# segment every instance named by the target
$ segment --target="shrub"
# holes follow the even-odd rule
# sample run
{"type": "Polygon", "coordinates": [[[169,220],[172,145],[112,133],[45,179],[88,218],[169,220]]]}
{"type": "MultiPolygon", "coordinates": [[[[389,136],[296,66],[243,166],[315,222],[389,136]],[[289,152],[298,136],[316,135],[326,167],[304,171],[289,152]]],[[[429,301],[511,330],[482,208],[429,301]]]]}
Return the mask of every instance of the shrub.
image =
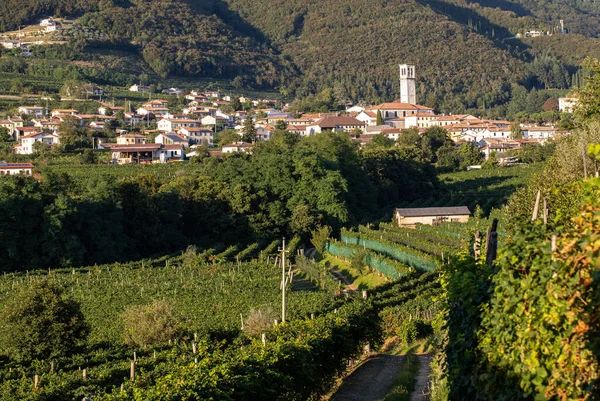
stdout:
{"type": "Polygon", "coordinates": [[[396,333],[400,339],[401,342],[405,344],[409,344],[419,339],[421,339],[433,334],[432,326],[428,323],[420,319],[414,319],[405,321],[397,328],[396,333]]]}
{"type": "Polygon", "coordinates": [[[136,306],[129,307],[122,315],[124,334],[124,343],[131,346],[147,346],[165,343],[176,336],[179,327],[179,323],[173,313],[172,305],[166,300],[155,300],[152,304],[148,305],[136,306]]]}
{"type": "Polygon", "coordinates": [[[64,296],[61,288],[45,279],[27,286],[23,286],[16,295],[7,301],[0,314],[0,349],[13,359],[20,362],[28,362],[35,359],[48,359],[69,356],[79,350],[84,344],[89,330],[82,313],[77,302],[64,296]]]}
{"type": "Polygon", "coordinates": [[[248,317],[244,322],[244,331],[251,335],[256,335],[260,334],[272,326],[276,317],[275,313],[271,307],[267,307],[262,309],[251,309],[248,317]]]}

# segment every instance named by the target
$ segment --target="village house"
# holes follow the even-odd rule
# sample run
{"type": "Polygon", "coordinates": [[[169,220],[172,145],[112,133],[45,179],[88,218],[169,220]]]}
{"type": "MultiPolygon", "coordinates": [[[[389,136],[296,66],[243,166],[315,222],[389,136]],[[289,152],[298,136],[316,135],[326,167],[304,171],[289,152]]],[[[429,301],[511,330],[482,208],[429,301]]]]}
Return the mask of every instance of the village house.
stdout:
{"type": "Polygon", "coordinates": [[[546,139],[554,137],[556,131],[554,127],[533,126],[529,125],[522,126],[523,138],[528,139],[546,139]]]}
{"type": "Polygon", "coordinates": [[[31,121],[33,122],[35,127],[39,127],[43,133],[44,132],[57,133],[59,129],[60,123],[60,121],[55,119],[35,119],[31,121]]]}
{"type": "Polygon", "coordinates": [[[347,114],[348,113],[356,113],[358,114],[365,110],[365,107],[357,105],[349,107],[345,110],[347,114]]]}
{"type": "Polygon", "coordinates": [[[137,113],[125,112],[123,116],[124,123],[128,125],[135,125],[140,123],[144,121],[144,117],[136,114],[137,113]]]}
{"type": "Polygon", "coordinates": [[[179,96],[184,92],[180,89],[178,88],[168,88],[170,89],[165,89],[161,92],[164,94],[178,96],[179,96]]]}
{"type": "Polygon", "coordinates": [[[106,127],[106,123],[103,121],[93,121],[89,124],[89,128],[95,131],[100,131],[105,129],[106,127]]]}
{"type": "Polygon", "coordinates": [[[358,130],[362,132],[366,128],[366,124],[352,117],[346,116],[327,116],[318,120],[314,123],[306,127],[305,135],[311,136],[317,133],[320,133],[326,130],[337,131],[343,131],[349,133],[358,130]]]}
{"type": "Polygon", "coordinates": [[[252,149],[253,145],[249,143],[239,142],[237,143],[230,144],[222,146],[222,152],[225,153],[232,153],[241,152],[250,153],[251,149],[252,149]]]}
{"type": "Polygon", "coordinates": [[[483,138],[479,143],[479,150],[484,154],[485,160],[488,160],[492,153],[501,154],[511,150],[518,149],[520,146],[520,144],[514,141],[500,138],[483,138]]]}
{"type": "Polygon", "coordinates": [[[404,117],[404,128],[410,128],[414,127],[419,128],[428,128],[431,122],[436,118],[435,114],[428,112],[418,112],[404,117]]]}
{"type": "Polygon", "coordinates": [[[468,222],[471,214],[467,206],[459,206],[457,207],[439,207],[417,208],[396,208],[394,214],[394,220],[400,227],[415,228],[417,224],[434,225],[438,225],[444,222],[458,222],[463,223],[468,222]]]}
{"type": "Polygon", "coordinates": [[[168,105],[168,101],[164,100],[160,100],[156,99],[158,100],[153,100],[148,102],[144,104],[139,108],[137,110],[137,114],[144,116],[150,115],[159,116],[166,116],[169,112],[168,105]]]}
{"type": "Polygon", "coordinates": [[[18,128],[23,127],[24,125],[24,121],[22,118],[18,117],[11,117],[5,120],[0,120],[0,127],[2,127],[7,128],[8,132],[12,136],[14,140],[18,140],[18,128]]]}
{"type": "Polygon", "coordinates": [[[389,118],[384,120],[384,123],[389,126],[395,128],[399,129],[403,129],[406,128],[405,119],[405,117],[396,117],[394,118],[389,118]]]}
{"type": "Polygon", "coordinates": [[[70,115],[71,116],[75,116],[79,114],[79,111],[74,109],[55,109],[51,111],[51,117],[64,116],[70,115]]]}
{"type": "Polygon", "coordinates": [[[60,143],[59,136],[55,134],[43,132],[41,133],[34,133],[27,135],[23,136],[21,139],[20,145],[15,146],[15,153],[20,154],[32,154],[34,151],[34,143],[40,142],[48,146],[54,145],[60,143]]]}
{"type": "Polygon", "coordinates": [[[42,118],[44,115],[44,108],[40,106],[22,106],[18,108],[19,115],[20,114],[25,115],[29,117],[36,118],[42,118]]]}
{"type": "Polygon", "coordinates": [[[98,108],[98,113],[102,115],[114,115],[120,111],[124,111],[124,107],[122,106],[107,105],[103,105],[98,108]]]}
{"type": "Polygon", "coordinates": [[[189,143],[186,137],[183,135],[172,133],[161,133],[155,137],[155,143],[166,145],[179,145],[185,147],[189,147],[189,143]]]}
{"type": "Polygon", "coordinates": [[[15,140],[18,141],[23,137],[29,135],[43,132],[43,129],[39,127],[31,126],[22,126],[20,127],[16,127],[14,137],[15,140]]]}
{"type": "Polygon", "coordinates": [[[209,92],[204,92],[201,94],[208,98],[213,99],[220,99],[221,95],[219,91],[207,91],[209,92]]]}
{"type": "Polygon", "coordinates": [[[157,124],[157,130],[165,132],[176,132],[183,128],[194,128],[200,125],[198,120],[188,119],[172,119],[164,118],[159,120],[157,124]]]}
{"type": "Polygon", "coordinates": [[[179,129],[179,134],[184,135],[187,139],[190,144],[195,144],[204,143],[210,146],[214,145],[214,135],[213,131],[211,127],[188,127],[179,129]]]}
{"type": "Polygon", "coordinates": [[[228,121],[229,120],[225,118],[220,116],[215,116],[210,115],[203,117],[200,121],[202,126],[217,126],[217,129],[221,129],[218,127],[221,125],[227,125],[228,121]]]}
{"type": "Polygon", "coordinates": [[[165,145],[157,143],[148,144],[114,145],[110,146],[113,163],[120,164],[160,163],[165,163],[171,161],[182,161],[184,158],[184,148],[180,145],[165,145]]]}
{"type": "Polygon", "coordinates": [[[469,115],[443,115],[435,117],[429,124],[429,126],[433,126],[446,127],[450,125],[459,124],[467,120],[479,120],[475,116],[469,115]]]}
{"type": "Polygon", "coordinates": [[[102,88],[98,86],[94,85],[86,85],[84,89],[87,95],[94,96],[102,96],[104,93],[102,88]]]}
{"type": "Polygon", "coordinates": [[[370,111],[377,113],[378,109],[380,111],[384,120],[394,118],[400,117],[404,117],[419,113],[425,113],[434,114],[433,109],[426,106],[415,104],[404,103],[398,102],[392,102],[390,103],[384,103],[380,105],[374,107],[369,110],[370,111]]]}
{"type": "Polygon", "coordinates": [[[16,174],[32,175],[34,166],[30,163],[8,163],[5,161],[0,161],[0,175],[18,175],[16,174]]]}
{"type": "Polygon", "coordinates": [[[129,91],[133,92],[146,93],[150,93],[150,89],[148,86],[135,84],[129,88],[129,91]]]}
{"type": "Polygon", "coordinates": [[[373,111],[369,111],[363,110],[355,117],[358,120],[364,123],[368,126],[376,126],[377,122],[377,113],[373,111]]]}
{"type": "Polygon", "coordinates": [[[387,128],[381,131],[383,132],[380,132],[386,136],[386,137],[395,141],[400,137],[402,130],[397,128],[387,128]]]}
{"type": "Polygon", "coordinates": [[[569,96],[561,98],[558,99],[559,109],[560,112],[572,113],[573,112],[575,107],[579,104],[579,100],[577,95],[573,94],[569,95],[569,96]]]}
{"type": "Polygon", "coordinates": [[[15,49],[17,49],[21,47],[21,41],[17,40],[2,40],[0,43],[3,47],[10,50],[15,49]]]}
{"type": "Polygon", "coordinates": [[[146,144],[146,136],[139,134],[131,133],[127,133],[117,137],[116,142],[117,144],[122,145],[142,144],[146,144]]]}

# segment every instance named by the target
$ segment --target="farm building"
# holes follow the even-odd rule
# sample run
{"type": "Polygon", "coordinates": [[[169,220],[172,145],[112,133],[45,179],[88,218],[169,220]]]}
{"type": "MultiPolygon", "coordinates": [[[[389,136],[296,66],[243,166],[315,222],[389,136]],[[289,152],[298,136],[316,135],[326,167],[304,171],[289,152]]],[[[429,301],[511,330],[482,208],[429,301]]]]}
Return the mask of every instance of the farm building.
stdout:
{"type": "Polygon", "coordinates": [[[459,206],[457,207],[441,207],[419,208],[396,208],[394,215],[394,219],[397,224],[402,227],[409,227],[414,228],[417,224],[436,225],[440,224],[442,222],[467,222],[469,219],[471,214],[467,206],[459,206]]]}
{"type": "Polygon", "coordinates": [[[0,175],[12,175],[19,174],[32,175],[34,166],[30,163],[8,163],[4,161],[0,161],[0,175]]]}

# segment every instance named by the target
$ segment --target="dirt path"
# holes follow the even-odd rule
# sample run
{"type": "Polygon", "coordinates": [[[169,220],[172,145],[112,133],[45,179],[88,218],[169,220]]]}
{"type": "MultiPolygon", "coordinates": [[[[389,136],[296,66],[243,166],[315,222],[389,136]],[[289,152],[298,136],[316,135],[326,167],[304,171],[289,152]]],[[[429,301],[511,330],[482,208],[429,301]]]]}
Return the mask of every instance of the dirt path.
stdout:
{"type": "Polygon", "coordinates": [[[385,397],[403,364],[404,357],[391,355],[377,354],[370,357],[349,376],[344,381],[342,385],[335,394],[331,397],[330,401],[380,401],[385,397]]]}
{"type": "Polygon", "coordinates": [[[338,270],[335,268],[331,268],[330,271],[333,276],[342,281],[347,288],[347,290],[354,293],[358,291],[358,288],[352,284],[352,282],[343,274],[338,270]]]}
{"type": "Polygon", "coordinates": [[[416,355],[419,359],[419,371],[415,385],[415,389],[411,395],[410,401],[425,401],[429,399],[429,385],[431,370],[430,364],[432,359],[431,355],[425,354],[416,355]]]}

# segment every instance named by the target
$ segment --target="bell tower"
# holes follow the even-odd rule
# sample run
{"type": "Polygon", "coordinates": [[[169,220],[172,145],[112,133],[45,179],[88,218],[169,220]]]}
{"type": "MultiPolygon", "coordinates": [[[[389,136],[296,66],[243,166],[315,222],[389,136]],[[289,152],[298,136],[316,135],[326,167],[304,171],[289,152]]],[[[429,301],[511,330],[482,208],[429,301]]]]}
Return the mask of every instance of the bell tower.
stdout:
{"type": "Polygon", "coordinates": [[[400,103],[416,104],[416,91],[415,70],[415,66],[413,65],[403,64],[399,66],[400,70],[400,103]]]}

